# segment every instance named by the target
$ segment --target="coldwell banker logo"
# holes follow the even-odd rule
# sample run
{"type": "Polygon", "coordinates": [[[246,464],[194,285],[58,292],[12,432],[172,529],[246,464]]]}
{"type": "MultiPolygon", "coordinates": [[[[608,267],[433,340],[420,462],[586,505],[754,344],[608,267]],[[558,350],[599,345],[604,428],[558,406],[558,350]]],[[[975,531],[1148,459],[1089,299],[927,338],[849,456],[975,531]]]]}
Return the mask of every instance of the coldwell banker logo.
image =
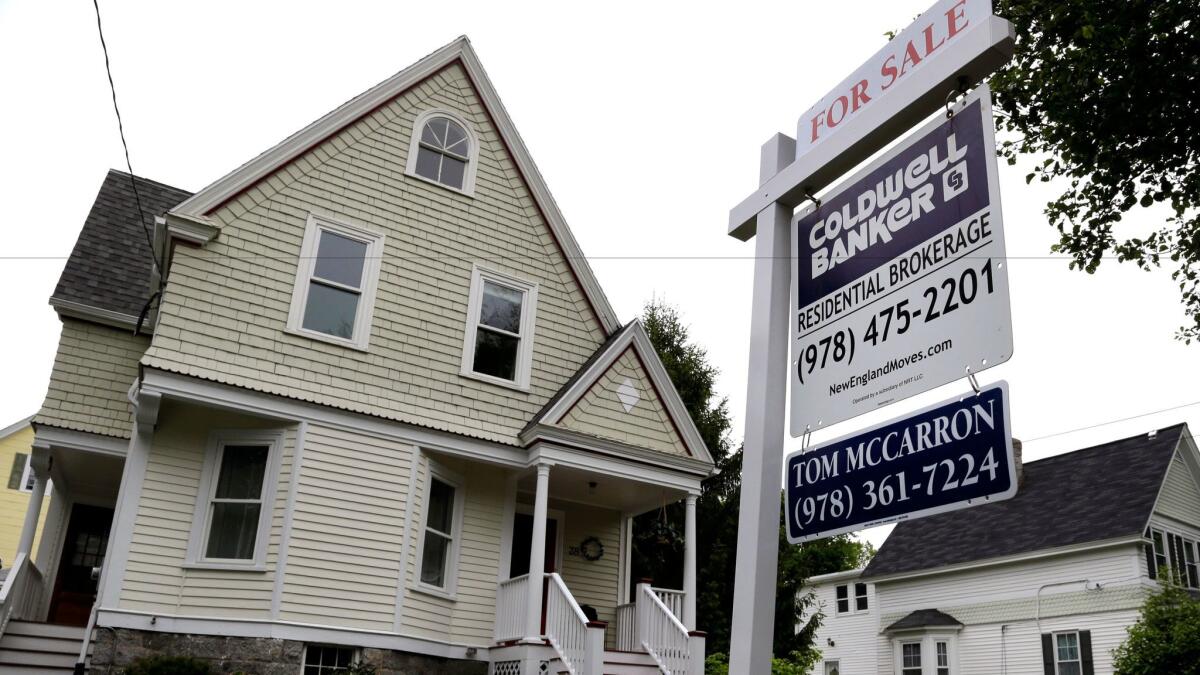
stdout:
{"type": "Polygon", "coordinates": [[[989,205],[981,111],[977,101],[884,163],[832,191],[835,196],[797,222],[797,309],[802,310],[818,300],[870,274],[874,270],[963,221],[989,205]]]}

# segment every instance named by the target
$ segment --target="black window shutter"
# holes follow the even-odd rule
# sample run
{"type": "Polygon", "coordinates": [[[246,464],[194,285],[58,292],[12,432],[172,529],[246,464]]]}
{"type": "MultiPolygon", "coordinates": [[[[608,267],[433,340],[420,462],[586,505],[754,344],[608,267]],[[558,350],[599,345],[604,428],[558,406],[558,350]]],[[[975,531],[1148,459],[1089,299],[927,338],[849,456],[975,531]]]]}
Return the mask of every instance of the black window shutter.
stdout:
{"type": "Polygon", "coordinates": [[[1094,675],[1094,671],[1090,631],[1079,631],[1080,652],[1082,664],[1082,675],[1094,675]]]}
{"type": "Polygon", "coordinates": [[[8,483],[8,489],[13,490],[17,490],[21,488],[21,481],[27,460],[27,454],[21,453],[16,453],[14,457],[13,463],[8,483]]]}
{"type": "Polygon", "coordinates": [[[1042,648],[1042,654],[1044,671],[1044,675],[1055,675],[1054,649],[1053,638],[1052,634],[1044,634],[1041,636],[1042,648]]]}

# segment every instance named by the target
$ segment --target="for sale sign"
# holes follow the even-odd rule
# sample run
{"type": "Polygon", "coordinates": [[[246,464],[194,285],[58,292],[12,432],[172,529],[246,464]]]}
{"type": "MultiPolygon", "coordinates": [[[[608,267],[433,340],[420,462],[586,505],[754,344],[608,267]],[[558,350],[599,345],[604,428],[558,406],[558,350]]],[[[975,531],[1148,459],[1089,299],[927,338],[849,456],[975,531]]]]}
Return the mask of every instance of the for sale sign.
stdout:
{"type": "Polygon", "coordinates": [[[791,432],[794,436],[862,414],[1004,362],[1012,355],[1012,340],[1007,273],[989,91],[983,85],[964,100],[952,118],[934,120],[827,195],[819,206],[802,209],[794,219],[796,252],[793,262],[794,293],[791,432]]]}
{"type": "Polygon", "coordinates": [[[786,460],[787,534],[793,544],[882,524],[922,517],[1011,498],[1017,491],[1006,383],[1001,382],[975,395],[971,394],[946,401],[916,413],[806,451],[789,454],[786,460]]]}

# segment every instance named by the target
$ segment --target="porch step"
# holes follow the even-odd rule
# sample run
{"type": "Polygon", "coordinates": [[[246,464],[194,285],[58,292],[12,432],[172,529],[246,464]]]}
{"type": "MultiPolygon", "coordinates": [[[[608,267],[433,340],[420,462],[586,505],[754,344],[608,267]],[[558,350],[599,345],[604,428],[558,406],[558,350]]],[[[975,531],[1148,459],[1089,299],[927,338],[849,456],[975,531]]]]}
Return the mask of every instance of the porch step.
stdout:
{"type": "Polygon", "coordinates": [[[19,621],[12,621],[7,626],[4,633],[0,638],[0,672],[26,675],[61,674],[72,672],[77,660],[85,632],[85,628],[19,621]]]}
{"type": "MultiPolygon", "coordinates": [[[[606,650],[604,656],[603,675],[659,675],[660,672],[652,657],[647,654],[639,652],[633,652],[606,650]]],[[[551,663],[551,670],[559,675],[568,675],[569,671],[564,668],[561,660],[556,658],[551,663]]]]}

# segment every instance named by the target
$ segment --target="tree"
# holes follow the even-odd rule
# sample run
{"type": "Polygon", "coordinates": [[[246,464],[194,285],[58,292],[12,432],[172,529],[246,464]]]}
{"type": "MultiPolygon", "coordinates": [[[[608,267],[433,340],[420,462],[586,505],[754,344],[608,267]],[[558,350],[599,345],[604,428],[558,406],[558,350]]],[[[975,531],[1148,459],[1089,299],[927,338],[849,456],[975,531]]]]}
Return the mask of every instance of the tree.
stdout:
{"type": "Polygon", "coordinates": [[[1165,580],[1160,590],[1151,595],[1143,605],[1139,621],[1129,629],[1127,639],[1114,653],[1113,671],[1126,675],[1158,675],[1166,672],[1175,675],[1200,675],[1200,602],[1171,580],[1165,569],[1159,578],[1165,580]]]}
{"type": "Polygon", "coordinates": [[[1200,337],[1200,124],[1200,28],[1195,0],[996,0],[996,13],[1013,22],[1017,34],[1015,57],[990,80],[997,104],[997,126],[1003,137],[998,151],[1012,165],[1021,154],[1037,155],[1039,160],[1025,181],[1065,179],[1068,188],[1046,206],[1045,214],[1060,236],[1052,250],[1069,255],[1071,268],[1093,273],[1107,256],[1148,269],[1170,262],[1187,318],[1176,336],[1188,342],[1200,337]],[[1118,235],[1117,226],[1131,209],[1163,205],[1169,213],[1157,230],[1118,235]]]}
{"type": "MultiPolygon", "coordinates": [[[[729,648],[736,556],[737,531],[740,495],[741,450],[730,453],[729,431],[731,424],[726,398],[718,398],[714,385],[718,370],[708,363],[706,352],[693,342],[676,309],[661,302],[651,302],[643,311],[642,321],[655,348],[717,464],[717,473],[704,481],[697,505],[697,533],[699,550],[704,552],[697,562],[697,614],[699,627],[708,633],[706,648],[709,653],[727,653],[729,648]]],[[[796,627],[812,601],[811,594],[802,593],[803,582],[810,576],[849,569],[866,562],[874,551],[869,546],[844,535],[799,546],[788,545],[780,520],[779,588],[777,594],[775,632],[775,654],[794,665],[812,655],[812,635],[820,621],[819,613],[810,612],[808,624],[797,634],[796,627]]],[[[659,585],[678,587],[682,580],[682,546],[661,546],[657,537],[664,514],[668,531],[682,532],[684,515],[681,505],[673,504],[635,519],[635,544],[632,557],[633,579],[649,576],[659,585]]]]}

